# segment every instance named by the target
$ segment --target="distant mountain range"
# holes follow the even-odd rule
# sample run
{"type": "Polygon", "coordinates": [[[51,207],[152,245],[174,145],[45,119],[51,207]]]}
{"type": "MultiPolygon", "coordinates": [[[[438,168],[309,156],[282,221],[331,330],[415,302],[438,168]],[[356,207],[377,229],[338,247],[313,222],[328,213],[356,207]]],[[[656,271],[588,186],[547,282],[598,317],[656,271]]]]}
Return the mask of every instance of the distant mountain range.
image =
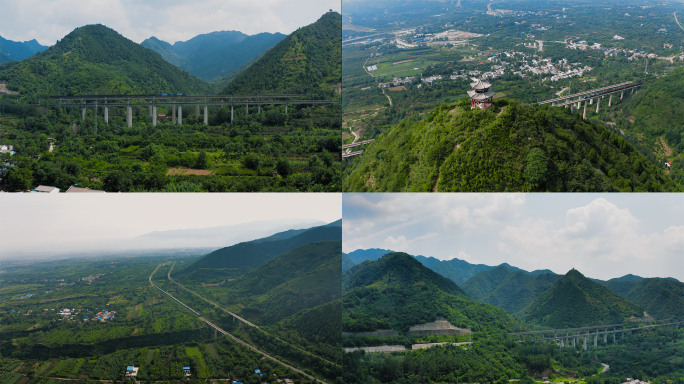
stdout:
{"type": "Polygon", "coordinates": [[[209,90],[209,85],[205,82],[163,60],[160,55],[133,42],[108,27],[101,25],[88,25],[74,30],[52,47],[25,60],[0,66],[0,80],[6,81],[9,89],[18,91],[22,94],[58,95],[101,94],[133,94],[166,92],[205,93],[209,90]]]}
{"type": "Polygon", "coordinates": [[[219,31],[200,35],[189,40],[172,44],[152,37],[143,41],[141,45],[158,53],[167,61],[185,70],[199,78],[209,81],[224,77],[241,67],[259,57],[265,52],[287,36],[280,33],[262,33],[250,36],[238,31],[219,31]]]}
{"type": "Polygon", "coordinates": [[[387,254],[375,261],[368,261],[353,267],[343,273],[343,332],[363,332],[392,329],[403,335],[412,325],[432,322],[441,317],[458,327],[479,331],[512,329],[517,322],[502,309],[473,300],[454,282],[430,270],[408,254],[395,252],[387,254]]]}
{"type": "MultiPolygon", "coordinates": [[[[587,278],[574,269],[564,276],[556,274],[547,269],[529,272],[505,263],[498,266],[472,264],[460,259],[440,260],[432,257],[412,256],[421,264],[457,284],[470,297],[478,301],[496,306],[527,322],[548,326],[578,326],[591,323],[595,324],[623,320],[631,316],[641,317],[644,311],[658,320],[681,318],[684,314],[684,283],[672,278],[643,278],[632,274],[606,281],[587,278]]],[[[383,249],[354,250],[343,256],[343,270],[349,273],[352,269],[375,262],[393,251],[383,249]]]]}
{"type": "Polygon", "coordinates": [[[178,272],[178,277],[182,280],[206,283],[220,283],[241,276],[254,269],[264,264],[275,257],[307,243],[332,240],[341,241],[341,220],[327,225],[315,227],[304,230],[292,230],[281,232],[263,239],[254,240],[219,249],[205,256],[193,264],[178,272]]]}
{"type": "Polygon", "coordinates": [[[285,93],[308,94],[314,93],[332,97],[341,89],[341,45],[342,41],[341,30],[341,15],[336,12],[328,12],[313,24],[298,29],[267,51],[262,57],[243,72],[238,75],[223,89],[222,93],[229,94],[242,94],[258,92],[267,93],[285,93]]]}
{"type": "Polygon", "coordinates": [[[18,42],[5,39],[0,36],[0,64],[11,61],[18,61],[23,60],[49,48],[42,45],[35,40],[33,40],[22,42],[18,42]]]}

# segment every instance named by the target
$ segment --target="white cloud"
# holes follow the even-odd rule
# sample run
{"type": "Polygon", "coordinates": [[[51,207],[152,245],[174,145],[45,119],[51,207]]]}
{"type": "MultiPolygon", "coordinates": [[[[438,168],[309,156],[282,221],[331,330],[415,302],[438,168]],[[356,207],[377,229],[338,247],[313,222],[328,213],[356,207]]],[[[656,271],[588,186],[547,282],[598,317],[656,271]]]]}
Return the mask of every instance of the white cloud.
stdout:
{"type": "Polygon", "coordinates": [[[384,242],[384,247],[396,251],[400,251],[405,252],[408,248],[408,242],[405,236],[401,235],[397,237],[391,236],[387,237],[384,242]]]}
{"type": "Polygon", "coordinates": [[[300,27],[313,23],[329,9],[341,12],[340,0],[200,0],[191,2],[176,0],[93,0],[85,2],[81,0],[0,0],[0,36],[10,40],[23,41],[35,38],[44,45],[51,45],[79,26],[100,23],[116,30],[127,38],[139,43],[153,35],[170,43],[187,40],[199,34],[223,30],[238,30],[248,34],[264,32],[278,32],[288,34],[300,27]]]}

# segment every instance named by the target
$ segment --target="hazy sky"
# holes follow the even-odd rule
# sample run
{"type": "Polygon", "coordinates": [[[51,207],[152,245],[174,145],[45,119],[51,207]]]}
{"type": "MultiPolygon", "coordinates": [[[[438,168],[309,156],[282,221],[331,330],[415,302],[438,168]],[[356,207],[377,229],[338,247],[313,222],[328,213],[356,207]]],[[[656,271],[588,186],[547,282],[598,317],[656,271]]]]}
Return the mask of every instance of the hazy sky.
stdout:
{"type": "Polygon", "coordinates": [[[673,277],[684,281],[684,195],[676,194],[344,194],[343,199],[343,252],[349,252],[356,249],[383,248],[446,260],[456,257],[472,263],[495,265],[505,262],[527,270],[546,269],[562,274],[574,267],[587,276],[595,278],[608,279],[631,273],[645,277],[673,277]]]}
{"type": "Polygon", "coordinates": [[[137,43],[153,36],[168,42],[185,41],[197,35],[222,30],[237,30],[250,35],[263,32],[288,34],[300,27],[313,23],[330,9],[341,12],[341,0],[338,0],[134,0],[0,0],[0,37],[16,41],[38,40],[42,45],[52,45],[76,28],[88,24],[104,24],[137,43]]]}
{"type": "MultiPolygon", "coordinates": [[[[259,236],[240,240],[251,240],[262,236],[261,232],[274,228],[282,228],[285,223],[332,222],[341,218],[341,194],[269,194],[265,193],[243,194],[74,194],[6,194],[0,194],[0,259],[14,258],[26,251],[34,258],[36,250],[46,255],[54,252],[115,250],[122,247],[130,249],[132,243],[131,239],[155,231],[203,228],[233,225],[240,225],[232,232],[257,231],[259,236]],[[252,225],[245,223],[268,221],[264,224],[252,225]]],[[[173,241],[157,235],[156,240],[173,241]]],[[[189,243],[187,247],[197,247],[202,245],[189,243]]]]}

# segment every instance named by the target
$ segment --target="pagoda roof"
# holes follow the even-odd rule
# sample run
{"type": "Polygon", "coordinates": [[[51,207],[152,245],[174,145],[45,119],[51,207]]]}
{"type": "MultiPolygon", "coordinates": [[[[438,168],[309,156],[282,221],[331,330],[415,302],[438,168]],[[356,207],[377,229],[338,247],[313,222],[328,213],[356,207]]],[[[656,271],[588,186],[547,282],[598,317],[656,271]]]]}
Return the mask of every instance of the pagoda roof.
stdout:
{"type": "Polygon", "coordinates": [[[491,84],[480,79],[479,79],[472,83],[470,83],[471,88],[472,88],[475,90],[482,90],[489,89],[491,86],[491,84]]]}
{"type": "Polygon", "coordinates": [[[472,90],[467,92],[471,100],[483,100],[488,99],[494,96],[495,92],[490,90],[486,92],[482,92],[482,93],[472,90]]]}

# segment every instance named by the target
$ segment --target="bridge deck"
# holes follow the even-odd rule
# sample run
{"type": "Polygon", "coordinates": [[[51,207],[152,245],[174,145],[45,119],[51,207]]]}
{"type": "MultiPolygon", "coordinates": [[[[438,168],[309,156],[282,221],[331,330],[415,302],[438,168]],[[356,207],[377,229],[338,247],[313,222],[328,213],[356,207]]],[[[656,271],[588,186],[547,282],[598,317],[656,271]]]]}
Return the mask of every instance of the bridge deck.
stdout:
{"type": "Polygon", "coordinates": [[[371,142],[375,140],[373,139],[369,139],[371,140],[367,140],[349,144],[344,144],[342,147],[342,149],[347,149],[359,146],[370,143],[371,142]]]}
{"type": "Polygon", "coordinates": [[[559,107],[564,106],[571,105],[579,101],[586,99],[595,98],[604,96],[615,93],[633,89],[642,86],[645,82],[633,83],[632,81],[615,85],[582,92],[558,98],[546,100],[538,103],[540,105],[552,103],[560,103],[554,105],[559,107]]]}

